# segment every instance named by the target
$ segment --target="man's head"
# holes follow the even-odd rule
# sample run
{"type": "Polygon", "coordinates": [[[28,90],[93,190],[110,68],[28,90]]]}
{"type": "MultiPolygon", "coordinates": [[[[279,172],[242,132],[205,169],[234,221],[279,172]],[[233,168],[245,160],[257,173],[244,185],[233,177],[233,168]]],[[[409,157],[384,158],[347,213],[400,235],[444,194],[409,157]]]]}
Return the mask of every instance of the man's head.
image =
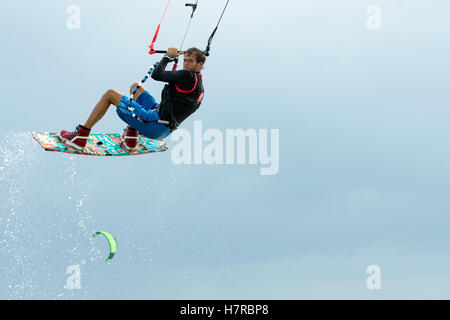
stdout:
{"type": "Polygon", "coordinates": [[[195,72],[199,72],[202,70],[204,63],[206,59],[204,52],[197,48],[191,48],[187,50],[186,50],[184,54],[184,64],[183,69],[189,71],[195,72]]]}

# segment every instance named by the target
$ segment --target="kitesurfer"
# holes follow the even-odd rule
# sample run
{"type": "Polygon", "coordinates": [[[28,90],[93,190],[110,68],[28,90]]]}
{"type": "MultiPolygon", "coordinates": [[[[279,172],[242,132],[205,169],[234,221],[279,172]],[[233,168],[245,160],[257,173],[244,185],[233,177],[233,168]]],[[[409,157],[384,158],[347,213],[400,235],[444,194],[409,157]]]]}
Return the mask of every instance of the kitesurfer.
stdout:
{"type": "MultiPolygon", "coordinates": [[[[117,115],[128,124],[121,137],[125,146],[129,149],[135,148],[140,134],[151,139],[164,139],[174,131],[188,117],[198,109],[202,101],[204,93],[201,71],[206,59],[205,53],[199,49],[193,47],[181,53],[177,48],[169,48],[166,53],[151,73],[151,77],[155,80],[167,83],[162,91],[160,104],[159,105],[151,94],[142,86],[137,90],[131,103],[133,111],[129,111],[130,98],[116,90],[110,89],[104,93],[100,100],[94,108],[85,124],[76,126],[75,132],[61,131],[60,136],[66,143],[82,150],[85,146],[92,127],[104,116],[111,104],[117,107],[117,115]],[[167,64],[176,59],[184,53],[183,70],[175,71],[166,71],[167,64]],[[166,120],[166,124],[160,123],[160,120],[166,120]]],[[[130,88],[130,93],[139,85],[136,81],[130,88]]]]}

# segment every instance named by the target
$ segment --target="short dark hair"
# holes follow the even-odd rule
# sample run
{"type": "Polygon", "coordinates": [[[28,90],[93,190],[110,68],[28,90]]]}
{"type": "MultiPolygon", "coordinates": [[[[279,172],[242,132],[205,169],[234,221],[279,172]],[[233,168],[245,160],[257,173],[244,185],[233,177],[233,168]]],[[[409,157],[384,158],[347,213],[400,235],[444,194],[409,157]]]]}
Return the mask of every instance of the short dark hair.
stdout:
{"type": "Polygon", "coordinates": [[[197,48],[190,48],[185,51],[185,55],[191,55],[195,56],[196,62],[199,63],[204,63],[206,59],[205,53],[201,50],[197,48]]]}

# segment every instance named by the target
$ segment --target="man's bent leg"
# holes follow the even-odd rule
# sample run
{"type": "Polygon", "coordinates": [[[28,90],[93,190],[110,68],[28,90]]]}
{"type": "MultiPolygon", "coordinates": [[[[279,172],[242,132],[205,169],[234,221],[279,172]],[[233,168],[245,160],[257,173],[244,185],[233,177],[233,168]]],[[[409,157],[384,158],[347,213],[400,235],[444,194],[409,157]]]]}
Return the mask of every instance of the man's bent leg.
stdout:
{"type": "MultiPolygon", "coordinates": [[[[139,97],[146,89],[142,84],[139,89],[137,91],[134,96],[134,101],[137,101],[139,97]]],[[[132,95],[135,89],[140,83],[136,82],[135,82],[131,85],[130,90],[130,96],[132,95]]]]}
{"type": "Polygon", "coordinates": [[[110,89],[102,96],[100,100],[96,105],[90,115],[84,126],[89,129],[90,129],[104,116],[111,104],[117,106],[123,96],[123,94],[116,90],[110,89]]]}
{"type": "Polygon", "coordinates": [[[78,125],[75,131],[71,132],[64,130],[61,131],[59,136],[61,137],[62,141],[78,149],[83,149],[86,145],[91,129],[104,115],[111,104],[115,104],[117,106],[119,102],[123,95],[119,92],[115,90],[110,89],[105,93],[95,107],[87,121],[84,126],[78,125]]]}

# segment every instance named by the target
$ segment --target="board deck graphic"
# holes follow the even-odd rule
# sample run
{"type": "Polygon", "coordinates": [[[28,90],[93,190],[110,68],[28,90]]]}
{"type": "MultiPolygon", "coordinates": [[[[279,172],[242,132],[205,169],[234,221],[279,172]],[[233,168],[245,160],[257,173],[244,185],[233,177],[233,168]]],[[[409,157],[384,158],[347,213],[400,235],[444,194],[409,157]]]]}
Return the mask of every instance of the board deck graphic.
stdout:
{"type": "Polygon", "coordinates": [[[122,145],[119,133],[111,134],[104,134],[100,133],[96,134],[91,134],[88,139],[86,146],[83,150],[79,150],[69,145],[65,144],[57,133],[39,132],[31,132],[33,137],[45,150],[61,152],[73,154],[97,156],[124,156],[146,154],[150,153],[166,151],[168,148],[165,142],[161,140],[153,140],[140,136],[138,146],[133,150],[128,150],[122,145]]]}

